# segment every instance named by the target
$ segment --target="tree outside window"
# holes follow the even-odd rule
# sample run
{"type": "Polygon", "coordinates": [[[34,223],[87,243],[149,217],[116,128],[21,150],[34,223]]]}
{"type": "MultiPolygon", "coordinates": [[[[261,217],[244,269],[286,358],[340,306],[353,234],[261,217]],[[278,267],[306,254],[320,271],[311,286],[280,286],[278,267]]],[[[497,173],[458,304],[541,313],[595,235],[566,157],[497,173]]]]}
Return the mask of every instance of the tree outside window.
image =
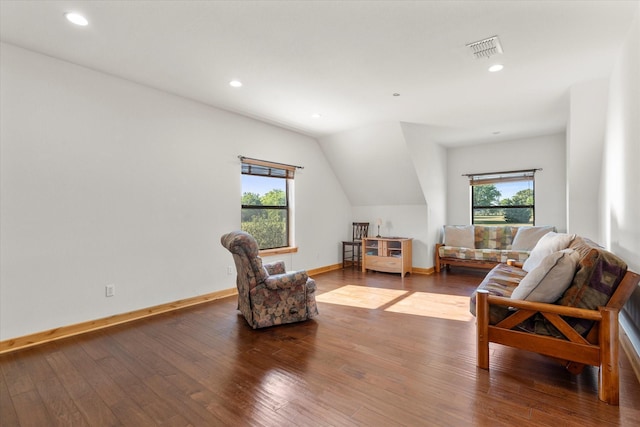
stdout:
{"type": "Polygon", "coordinates": [[[290,215],[288,191],[290,178],[293,178],[293,171],[270,165],[268,162],[251,163],[243,160],[242,169],[242,186],[241,229],[250,234],[257,240],[260,250],[286,247],[290,245],[289,238],[290,215]]]}
{"type": "Polygon", "coordinates": [[[522,171],[493,173],[485,174],[469,175],[472,198],[472,224],[491,225],[535,225],[534,178],[534,170],[522,171]]]}

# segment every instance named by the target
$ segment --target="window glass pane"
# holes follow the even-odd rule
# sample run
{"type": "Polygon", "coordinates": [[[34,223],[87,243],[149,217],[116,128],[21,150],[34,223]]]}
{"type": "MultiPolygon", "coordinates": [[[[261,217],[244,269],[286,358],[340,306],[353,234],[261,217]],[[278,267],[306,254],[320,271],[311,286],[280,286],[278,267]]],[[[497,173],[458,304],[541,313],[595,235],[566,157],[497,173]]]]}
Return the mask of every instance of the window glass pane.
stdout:
{"type": "Polygon", "coordinates": [[[482,225],[511,225],[515,226],[522,225],[533,225],[533,208],[519,208],[497,207],[495,208],[491,208],[473,209],[473,224],[482,225]]]}
{"type": "Polygon", "coordinates": [[[512,182],[498,183],[483,185],[476,185],[472,186],[473,192],[473,206],[480,206],[521,205],[533,205],[533,181],[520,181],[518,182],[512,182]]]}
{"type": "Polygon", "coordinates": [[[260,249],[269,249],[288,246],[287,231],[287,211],[282,209],[265,209],[243,208],[242,211],[243,218],[241,226],[242,230],[252,235],[256,240],[260,249]],[[245,216],[250,219],[245,221],[245,216]]]}
{"type": "Polygon", "coordinates": [[[534,225],[534,194],[533,187],[534,183],[532,180],[514,181],[510,180],[507,182],[495,182],[491,184],[477,185],[472,185],[473,213],[472,223],[477,224],[498,225],[502,224],[517,225],[534,225]]]}
{"type": "Polygon", "coordinates": [[[248,175],[242,174],[242,192],[241,229],[250,234],[257,240],[260,249],[269,249],[288,246],[288,215],[287,192],[287,179],[248,175]]]}
{"type": "Polygon", "coordinates": [[[286,206],[287,202],[286,197],[287,181],[284,179],[273,178],[260,176],[248,175],[243,174],[242,179],[243,205],[281,206],[286,206]],[[245,197],[249,197],[246,200],[252,203],[245,203],[245,197]],[[253,203],[258,200],[260,202],[253,203]],[[250,193],[251,197],[247,196],[250,193]]]}

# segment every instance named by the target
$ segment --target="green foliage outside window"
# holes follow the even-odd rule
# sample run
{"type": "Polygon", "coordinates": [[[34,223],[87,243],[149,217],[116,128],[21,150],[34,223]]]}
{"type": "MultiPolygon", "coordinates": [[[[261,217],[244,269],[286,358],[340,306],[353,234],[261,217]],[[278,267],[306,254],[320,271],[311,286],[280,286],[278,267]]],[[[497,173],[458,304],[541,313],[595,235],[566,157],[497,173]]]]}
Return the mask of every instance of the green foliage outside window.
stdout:
{"type": "MultiPolygon", "coordinates": [[[[505,222],[509,223],[526,224],[530,223],[533,213],[533,209],[530,207],[516,207],[518,208],[505,209],[504,214],[505,222]]],[[[526,189],[518,192],[510,199],[501,200],[501,205],[506,206],[519,206],[526,205],[533,206],[533,191],[530,189],[526,189]]]]}
{"type": "Polygon", "coordinates": [[[242,208],[241,229],[250,234],[257,240],[260,249],[265,249],[283,247],[288,246],[287,219],[287,207],[286,192],[279,189],[274,189],[261,196],[255,193],[247,192],[243,193],[242,200],[242,208]]]}
{"type": "Polygon", "coordinates": [[[473,224],[496,225],[504,224],[521,225],[533,225],[533,217],[534,195],[533,191],[530,187],[516,192],[511,198],[501,198],[502,194],[498,187],[494,184],[474,185],[472,192],[473,198],[473,224]]]}
{"type": "MultiPolygon", "coordinates": [[[[473,206],[496,206],[500,204],[500,199],[501,193],[495,185],[480,185],[473,188],[473,206]]],[[[502,210],[492,209],[478,209],[478,213],[484,215],[502,215],[502,210]]]]}

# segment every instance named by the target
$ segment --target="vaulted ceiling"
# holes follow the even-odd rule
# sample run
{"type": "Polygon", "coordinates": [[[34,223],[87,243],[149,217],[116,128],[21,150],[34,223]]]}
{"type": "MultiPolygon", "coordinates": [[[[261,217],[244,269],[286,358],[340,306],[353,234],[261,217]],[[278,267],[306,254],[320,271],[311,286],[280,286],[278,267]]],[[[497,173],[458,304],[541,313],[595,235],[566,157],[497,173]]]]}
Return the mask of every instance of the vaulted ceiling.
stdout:
{"type": "Polygon", "coordinates": [[[325,136],[388,120],[430,125],[435,139],[445,145],[504,140],[562,131],[567,123],[567,91],[573,83],[607,77],[639,2],[635,1],[208,1],[0,1],[0,40],[6,42],[316,137],[325,136]],[[486,59],[475,59],[465,44],[495,35],[499,36],[505,53],[486,59]],[[90,23],[85,27],[72,26],[62,15],[70,10],[84,14],[90,23]],[[498,62],[505,66],[502,72],[488,73],[487,67],[498,62]],[[239,89],[228,85],[230,80],[239,79],[245,84],[239,89]]]}

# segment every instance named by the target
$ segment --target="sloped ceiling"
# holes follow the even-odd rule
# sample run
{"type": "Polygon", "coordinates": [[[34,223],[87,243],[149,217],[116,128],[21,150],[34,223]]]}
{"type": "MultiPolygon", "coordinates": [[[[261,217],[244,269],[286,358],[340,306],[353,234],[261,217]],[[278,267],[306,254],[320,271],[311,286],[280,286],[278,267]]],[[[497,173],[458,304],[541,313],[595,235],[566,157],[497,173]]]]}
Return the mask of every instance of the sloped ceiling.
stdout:
{"type": "Polygon", "coordinates": [[[318,139],[320,144],[352,205],[357,206],[398,205],[412,205],[425,204],[424,195],[414,168],[404,137],[400,123],[385,122],[318,139]]]}
{"type": "Polygon", "coordinates": [[[499,1],[53,1],[46,0],[5,1],[0,1],[0,40],[9,43],[317,137],[335,134],[386,121],[405,122],[434,126],[439,143],[450,145],[505,140],[561,131],[567,120],[567,90],[573,83],[608,77],[616,54],[637,10],[637,0],[499,1]],[[500,37],[505,53],[490,60],[475,60],[464,44],[495,35],[500,37]],[[90,25],[80,28],[68,23],[62,15],[69,10],[85,13],[90,25]],[[500,73],[486,72],[492,62],[502,62],[506,68],[500,73]],[[227,84],[231,79],[242,79],[244,86],[236,90],[227,84]],[[313,112],[323,115],[318,119],[312,118],[313,112]]]}

